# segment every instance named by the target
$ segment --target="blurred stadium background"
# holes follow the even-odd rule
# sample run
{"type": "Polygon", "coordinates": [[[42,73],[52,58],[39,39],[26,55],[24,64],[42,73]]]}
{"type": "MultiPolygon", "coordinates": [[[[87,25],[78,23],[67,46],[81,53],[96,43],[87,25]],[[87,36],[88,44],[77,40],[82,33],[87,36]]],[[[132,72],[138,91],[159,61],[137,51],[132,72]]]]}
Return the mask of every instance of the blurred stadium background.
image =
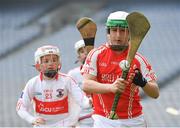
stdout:
{"type": "Polygon", "coordinates": [[[157,100],[151,99],[142,94],[142,103],[144,107],[144,112],[149,127],[180,127],[180,65],[180,61],[179,57],[180,53],[180,37],[178,33],[180,32],[180,0],[125,0],[127,1],[119,0],[103,0],[99,1],[95,0],[88,1],[84,0],[36,0],[0,0],[0,104],[0,127],[26,127],[31,126],[17,116],[15,109],[16,109],[16,103],[26,82],[38,72],[31,66],[34,64],[34,51],[40,46],[47,44],[53,44],[58,46],[61,50],[62,62],[62,69],[61,71],[66,73],[72,68],[78,65],[73,64],[76,59],[74,48],[74,43],[80,39],[81,37],[75,26],[76,21],[81,17],[86,16],[93,18],[98,26],[98,30],[96,38],[96,46],[98,46],[106,41],[105,21],[109,13],[113,11],[122,10],[129,12],[138,11],[144,13],[148,18],[151,24],[151,28],[144,40],[139,50],[139,52],[144,54],[149,60],[157,74],[160,87],[160,96],[157,100]],[[174,109],[174,111],[167,111],[168,106],[174,109]]]}

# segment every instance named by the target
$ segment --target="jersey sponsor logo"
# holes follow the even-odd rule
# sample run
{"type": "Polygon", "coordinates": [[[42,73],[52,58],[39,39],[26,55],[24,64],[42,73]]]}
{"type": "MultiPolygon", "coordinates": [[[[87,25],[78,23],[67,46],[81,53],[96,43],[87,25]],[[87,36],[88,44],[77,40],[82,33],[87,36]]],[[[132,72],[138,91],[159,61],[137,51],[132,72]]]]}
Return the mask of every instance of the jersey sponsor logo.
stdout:
{"type": "Polygon", "coordinates": [[[45,102],[39,100],[34,97],[33,99],[35,102],[35,108],[36,112],[41,114],[52,115],[66,113],[68,112],[68,97],[66,97],[62,100],[57,101],[45,102]]]}
{"type": "Polygon", "coordinates": [[[120,75],[114,74],[101,74],[101,77],[100,75],[102,82],[109,83],[111,83],[115,81],[116,79],[120,77],[120,75]]]}
{"type": "Polygon", "coordinates": [[[48,108],[50,107],[45,107],[43,103],[42,105],[40,102],[39,106],[38,106],[40,111],[44,113],[51,113],[60,111],[64,109],[63,105],[61,108],[61,106],[57,107],[52,107],[48,108]]]}

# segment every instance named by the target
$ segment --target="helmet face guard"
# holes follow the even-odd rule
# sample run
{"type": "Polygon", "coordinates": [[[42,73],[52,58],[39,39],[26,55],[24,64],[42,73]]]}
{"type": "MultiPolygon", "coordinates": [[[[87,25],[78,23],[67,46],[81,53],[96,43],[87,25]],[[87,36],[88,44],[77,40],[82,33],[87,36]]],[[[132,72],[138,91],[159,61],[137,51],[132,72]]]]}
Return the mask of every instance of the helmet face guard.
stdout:
{"type": "Polygon", "coordinates": [[[41,57],[40,72],[41,72],[47,77],[52,78],[56,75],[58,71],[59,61],[59,57],[56,55],[52,54],[50,55],[46,55],[42,57],[41,57]]]}
{"type": "Polygon", "coordinates": [[[109,45],[112,50],[118,51],[122,51],[128,48],[128,44],[124,45],[123,44],[121,45],[113,45],[111,41],[111,36],[110,32],[111,28],[113,30],[119,29],[117,28],[122,29],[125,31],[124,35],[120,35],[123,37],[124,37],[124,42],[128,41],[127,40],[126,37],[127,39],[128,28],[128,24],[126,20],[126,15],[127,17],[128,13],[120,11],[116,11],[118,12],[111,13],[108,18],[106,24],[107,34],[109,34],[109,45]]]}
{"type": "MultiPolygon", "coordinates": [[[[116,39],[115,35],[116,36],[115,34],[109,34],[112,33],[112,32],[117,29],[121,29],[121,30],[117,30],[119,31],[123,31],[122,30],[122,28],[115,27],[117,28],[109,28],[108,31],[109,31],[108,38],[108,43],[110,48],[115,51],[123,51],[127,49],[129,45],[129,36],[128,32],[129,33],[128,29],[125,29],[123,30],[124,32],[120,34],[119,41],[115,40],[116,39]],[[114,30],[110,30],[113,29],[114,29],[114,30]]],[[[119,33],[115,33],[118,34],[119,37],[119,33]]]]}

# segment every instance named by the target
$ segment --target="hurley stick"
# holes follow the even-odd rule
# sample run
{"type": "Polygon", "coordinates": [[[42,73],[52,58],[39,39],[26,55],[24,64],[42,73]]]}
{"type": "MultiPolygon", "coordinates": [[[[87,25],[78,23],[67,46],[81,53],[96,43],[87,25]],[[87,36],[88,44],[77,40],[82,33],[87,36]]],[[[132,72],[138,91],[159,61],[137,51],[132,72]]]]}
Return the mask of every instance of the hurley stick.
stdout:
{"type": "Polygon", "coordinates": [[[82,17],[84,18],[79,19],[76,24],[76,26],[82,37],[85,43],[86,48],[88,53],[94,48],[94,44],[97,28],[96,23],[90,18],[86,17],[82,17]]]}

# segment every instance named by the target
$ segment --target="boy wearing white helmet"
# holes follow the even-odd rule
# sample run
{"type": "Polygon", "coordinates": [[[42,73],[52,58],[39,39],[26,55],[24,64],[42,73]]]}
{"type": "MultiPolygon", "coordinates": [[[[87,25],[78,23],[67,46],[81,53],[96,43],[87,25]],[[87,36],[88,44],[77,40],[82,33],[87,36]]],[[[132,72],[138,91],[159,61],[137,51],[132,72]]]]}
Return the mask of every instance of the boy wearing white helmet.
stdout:
{"type": "Polygon", "coordinates": [[[74,46],[77,56],[77,60],[78,58],[77,62],[80,62],[78,63],[83,64],[86,58],[87,54],[87,52],[85,48],[85,44],[83,40],[80,40],[76,42],[74,46]]]}
{"type": "Polygon", "coordinates": [[[126,20],[128,13],[122,11],[118,11],[110,14],[106,22],[107,35],[108,39],[107,43],[102,45],[98,48],[91,51],[88,55],[81,71],[83,74],[84,79],[83,84],[83,90],[88,93],[92,94],[94,110],[94,114],[92,116],[94,120],[94,128],[104,128],[131,127],[146,127],[146,122],[143,116],[142,107],[140,103],[139,89],[141,88],[147,95],[153,98],[157,98],[159,95],[159,90],[158,85],[156,81],[156,76],[151,66],[148,62],[147,59],[138,53],[136,54],[129,72],[127,81],[119,77],[122,75],[122,70],[119,66],[119,63],[126,58],[130,41],[130,34],[128,28],[128,24],[126,20]],[[116,93],[120,93],[121,96],[117,105],[116,113],[118,118],[114,120],[108,118],[110,115],[110,113],[114,99],[116,93]]]}
{"type": "MultiPolygon", "coordinates": [[[[77,55],[78,61],[76,61],[80,63],[80,66],[77,67],[72,69],[68,72],[68,75],[72,76],[76,82],[77,82],[79,87],[82,89],[82,84],[83,78],[81,73],[80,72],[81,68],[85,61],[87,54],[86,47],[85,49],[85,44],[83,40],[80,40],[76,42],[74,46],[75,51],[77,55]]],[[[94,126],[93,125],[93,119],[91,117],[93,111],[92,107],[88,107],[90,108],[82,109],[82,112],[80,114],[79,123],[78,121],[77,127],[83,128],[86,127],[86,128],[94,126]]],[[[91,97],[89,96],[88,96],[89,98],[91,97]]]]}
{"type": "Polygon", "coordinates": [[[89,107],[89,100],[84,94],[78,86],[76,82],[69,76],[65,74],[59,72],[61,66],[60,53],[59,49],[55,46],[49,45],[39,47],[35,53],[35,65],[36,69],[41,73],[28,81],[17,104],[17,112],[20,117],[30,123],[36,127],[52,127],[56,126],[63,127],[70,127],[75,125],[78,121],[79,115],[81,108],[79,107],[89,107]],[[28,112],[33,105],[34,115],[28,112]],[[76,109],[76,111],[73,110],[76,109]]]}
{"type": "Polygon", "coordinates": [[[49,78],[54,78],[58,71],[58,67],[59,68],[61,67],[60,52],[58,48],[54,46],[48,45],[46,46],[45,46],[38,48],[36,52],[35,53],[34,58],[35,56],[35,66],[37,70],[41,72],[44,76],[44,77],[49,78]],[[48,62],[48,60],[50,60],[51,58],[52,62],[48,62]],[[48,68],[48,66],[50,66],[51,64],[52,68],[48,68]],[[56,60],[56,64],[55,62],[56,60]]]}

